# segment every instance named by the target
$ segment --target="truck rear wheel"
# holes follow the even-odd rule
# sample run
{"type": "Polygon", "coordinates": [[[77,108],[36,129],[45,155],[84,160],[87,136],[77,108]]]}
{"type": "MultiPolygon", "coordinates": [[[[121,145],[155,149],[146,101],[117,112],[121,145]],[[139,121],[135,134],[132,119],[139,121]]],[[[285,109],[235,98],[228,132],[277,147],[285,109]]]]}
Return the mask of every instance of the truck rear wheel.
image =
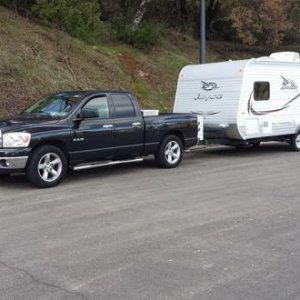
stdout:
{"type": "Polygon", "coordinates": [[[67,160],[65,155],[62,150],[57,147],[50,145],[46,145],[40,147],[35,150],[31,156],[26,169],[26,176],[29,181],[34,185],[40,188],[48,188],[53,187],[58,185],[65,176],[67,171],[67,160]]]}
{"type": "Polygon", "coordinates": [[[159,149],[155,156],[156,161],[160,167],[165,168],[173,168],[177,167],[180,163],[182,159],[183,155],[183,144],[180,138],[174,135],[167,135],[162,141],[159,149]]]}
{"type": "Polygon", "coordinates": [[[291,150],[294,151],[299,152],[300,150],[300,130],[291,140],[290,142],[291,150]]]}

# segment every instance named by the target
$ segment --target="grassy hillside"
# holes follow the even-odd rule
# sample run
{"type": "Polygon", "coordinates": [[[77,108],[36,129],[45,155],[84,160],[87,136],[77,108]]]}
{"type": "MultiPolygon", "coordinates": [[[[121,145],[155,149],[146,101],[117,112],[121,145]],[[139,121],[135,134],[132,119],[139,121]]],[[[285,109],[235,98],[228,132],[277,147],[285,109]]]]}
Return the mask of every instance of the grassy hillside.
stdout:
{"type": "MultiPolygon", "coordinates": [[[[141,105],[146,108],[157,108],[161,110],[168,110],[172,108],[178,74],[180,70],[184,65],[197,62],[198,52],[198,43],[189,37],[170,31],[163,39],[161,46],[157,47],[146,53],[137,50],[129,46],[118,43],[100,43],[96,45],[88,45],[67,35],[62,32],[35,24],[26,19],[7,10],[0,6],[0,117],[12,115],[21,109],[34,99],[53,91],[81,89],[107,89],[130,90],[134,92],[139,99],[141,105]]],[[[250,49],[228,43],[210,42],[208,46],[208,61],[218,61],[230,58],[242,58],[255,56],[256,52],[263,55],[267,49],[250,49]]]]}

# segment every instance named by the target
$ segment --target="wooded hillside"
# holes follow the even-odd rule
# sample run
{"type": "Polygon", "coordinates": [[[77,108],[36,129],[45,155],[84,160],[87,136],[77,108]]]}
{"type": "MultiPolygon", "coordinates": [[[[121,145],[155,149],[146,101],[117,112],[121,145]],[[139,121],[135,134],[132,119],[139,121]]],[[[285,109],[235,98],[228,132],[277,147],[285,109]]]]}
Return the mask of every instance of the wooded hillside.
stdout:
{"type": "MultiPolygon", "coordinates": [[[[178,75],[184,65],[198,62],[199,52],[198,32],[199,10],[199,1],[185,0],[118,0],[114,1],[96,0],[0,0],[0,77],[0,116],[12,115],[27,106],[29,102],[47,93],[60,90],[89,89],[124,89],[134,91],[144,108],[158,108],[164,112],[172,109],[178,75]]],[[[247,58],[266,55],[276,51],[299,51],[298,31],[300,24],[296,16],[300,13],[300,1],[292,0],[229,1],[207,0],[208,27],[207,62],[247,58]],[[250,1],[254,6],[249,6],[250,1]]]]}
{"type": "MultiPolygon", "coordinates": [[[[0,0],[1,4],[38,22],[51,26],[55,26],[78,38],[88,41],[94,41],[98,39],[118,39],[140,48],[148,48],[159,42],[159,38],[166,28],[173,28],[195,37],[199,35],[199,10],[200,0],[87,0],[83,1],[79,0],[0,0]]],[[[209,39],[221,38],[226,40],[242,42],[249,45],[258,44],[266,44],[277,45],[283,42],[287,34],[291,32],[298,32],[300,24],[300,0],[206,0],[207,8],[207,30],[209,39]]]]}

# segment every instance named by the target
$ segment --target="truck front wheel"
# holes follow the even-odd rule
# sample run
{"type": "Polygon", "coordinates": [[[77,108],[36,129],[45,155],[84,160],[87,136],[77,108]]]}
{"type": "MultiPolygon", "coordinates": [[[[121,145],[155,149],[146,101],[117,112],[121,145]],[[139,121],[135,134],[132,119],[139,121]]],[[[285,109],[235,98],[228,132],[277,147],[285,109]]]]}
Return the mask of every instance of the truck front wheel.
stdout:
{"type": "Polygon", "coordinates": [[[163,168],[173,168],[177,167],[180,163],[182,159],[183,155],[183,144],[180,138],[174,135],[167,135],[162,141],[160,145],[159,151],[155,154],[155,158],[159,166],[163,168]]]}
{"type": "Polygon", "coordinates": [[[26,175],[28,180],[34,185],[40,188],[49,188],[58,185],[65,176],[67,171],[67,160],[65,155],[62,150],[57,147],[50,145],[45,145],[36,149],[31,156],[26,169],[26,175]]]}

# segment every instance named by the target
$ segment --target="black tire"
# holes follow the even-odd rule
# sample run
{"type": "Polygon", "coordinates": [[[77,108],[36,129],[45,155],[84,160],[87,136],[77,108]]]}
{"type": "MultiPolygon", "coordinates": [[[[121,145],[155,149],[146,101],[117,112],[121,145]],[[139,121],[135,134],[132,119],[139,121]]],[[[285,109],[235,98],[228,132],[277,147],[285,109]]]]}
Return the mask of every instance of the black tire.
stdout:
{"type": "Polygon", "coordinates": [[[295,136],[291,139],[290,143],[290,146],[292,151],[299,152],[300,150],[300,130],[298,133],[294,135],[295,136]]]}
{"type": "Polygon", "coordinates": [[[178,136],[173,135],[169,135],[165,137],[164,138],[161,143],[158,151],[155,155],[156,163],[157,161],[158,166],[162,168],[174,168],[178,166],[182,160],[183,156],[183,144],[181,140],[178,136]],[[170,152],[167,154],[168,150],[170,152]]]}
{"type": "Polygon", "coordinates": [[[29,161],[26,168],[26,176],[29,181],[34,185],[40,188],[50,188],[58,185],[62,180],[65,176],[67,172],[67,160],[65,155],[63,151],[57,147],[50,145],[45,145],[39,147],[34,151],[30,157],[29,161]]]}

